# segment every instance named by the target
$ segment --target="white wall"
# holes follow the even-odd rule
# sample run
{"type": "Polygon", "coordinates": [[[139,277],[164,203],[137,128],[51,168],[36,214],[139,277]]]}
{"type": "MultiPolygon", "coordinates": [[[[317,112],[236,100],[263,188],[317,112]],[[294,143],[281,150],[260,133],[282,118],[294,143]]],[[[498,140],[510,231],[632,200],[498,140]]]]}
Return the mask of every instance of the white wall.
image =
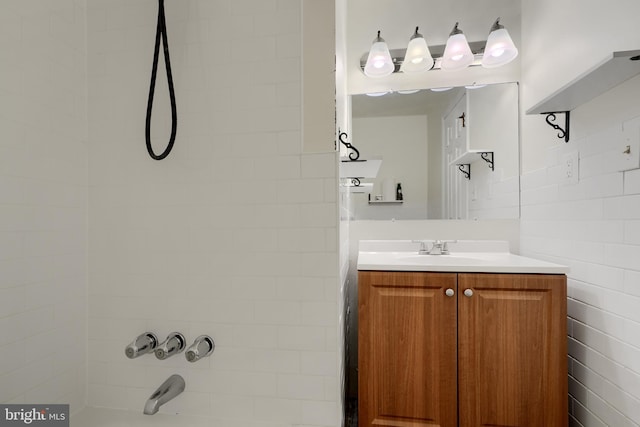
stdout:
{"type": "MultiPolygon", "coordinates": [[[[338,250],[337,153],[302,155],[301,118],[301,5],[295,0],[166,1],[168,32],[178,104],[178,138],[170,157],[157,163],[149,158],[144,147],[144,121],[156,15],[156,1],[123,2],[89,1],[90,171],[89,405],[141,410],[150,393],[174,372],[184,375],[187,390],[160,411],[206,416],[211,424],[230,426],[339,426],[338,250]],[[162,362],[149,355],[130,361],[122,353],[127,343],[146,329],[164,337],[173,330],[182,331],[191,342],[198,334],[209,334],[217,341],[213,357],[189,365],[182,354],[162,362]]],[[[166,83],[159,79],[152,134],[159,150],[167,139],[168,113],[166,83]]]]}
{"type": "Polygon", "coordinates": [[[85,28],[85,1],[77,0],[62,2],[0,1],[0,150],[0,403],[70,403],[72,413],[84,407],[86,397],[86,296],[87,184],[85,28]]]}
{"type": "MultiPolygon", "coordinates": [[[[572,111],[571,138],[568,144],[556,138],[556,132],[545,124],[543,116],[523,116],[523,156],[521,244],[523,254],[570,265],[568,310],[569,318],[569,381],[571,426],[640,426],[640,319],[638,312],[640,301],[640,171],[618,172],[610,160],[612,154],[620,149],[622,126],[633,127],[640,139],[640,78],[637,77],[572,111]],[[563,180],[562,156],[575,151],[579,153],[579,183],[571,184],[563,180]]],[[[574,4],[544,0],[534,3],[523,2],[523,110],[527,109],[594,65],[612,51],[636,49],[640,46],[640,35],[637,31],[636,17],[640,14],[640,4],[634,1],[617,0],[612,2],[585,1],[578,7],[574,4]]]]}
{"type": "Polygon", "coordinates": [[[352,194],[354,219],[427,219],[429,140],[428,142],[427,115],[422,115],[374,117],[353,117],[353,139],[361,142],[356,146],[370,158],[382,159],[382,163],[375,179],[366,180],[374,184],[370,199],[374,201],[376,195],[384,195],[384,183],[389,180],[394,183],[393,188],[392,201],[396,198],[395,184],[400,183],[403,191],[403,203],[399,205],[369,205],[367,193],[352,194]]]}

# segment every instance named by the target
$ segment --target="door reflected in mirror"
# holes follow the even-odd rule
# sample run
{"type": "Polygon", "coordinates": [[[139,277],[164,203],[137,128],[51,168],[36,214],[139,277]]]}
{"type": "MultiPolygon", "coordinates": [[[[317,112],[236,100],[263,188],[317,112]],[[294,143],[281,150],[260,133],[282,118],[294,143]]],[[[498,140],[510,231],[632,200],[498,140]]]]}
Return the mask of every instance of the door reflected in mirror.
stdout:
{"type": "Polygon", "coordinates": [[[383,96],[352,95],[352,142],[366,158],[382,158],[382,164],[376,178],[368,181],[374,184],[370,193],[356,193],[352,195],[353,219],[415,219],[514,219],[520,216],[519,173],[518,83],[503,83],[483,86],[453,88],[443,91],[422,90],[412,93],[390,93],[383,96]]]}

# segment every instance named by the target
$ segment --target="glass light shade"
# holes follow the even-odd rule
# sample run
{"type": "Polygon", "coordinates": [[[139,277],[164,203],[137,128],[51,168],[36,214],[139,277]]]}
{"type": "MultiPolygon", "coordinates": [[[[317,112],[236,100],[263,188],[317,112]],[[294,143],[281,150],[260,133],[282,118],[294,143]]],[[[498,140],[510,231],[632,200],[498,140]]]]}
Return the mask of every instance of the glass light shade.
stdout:
{"type": "Polygon", "coordinates": [[[441,87],[437,88],[431,88],[430,90],[434,92],[442,92],[447,91],[453,89],[453,87],[441,87]]]}
{"type": "Polygon", "coordinates": [[[387,91],[384,91],[382,92],[376,92],[366,93],[367,96],[374,97],[378,97],[386,95],[391,92],[387,91]]]}
{"type": "Polygon", "coordinates": [[[392,74],[395,69],[395,66],[393,62],[386,42],[382,39],[378,32],[378,36],[374,41],[370,50],[364,69],[364,74],[370,77],[383,77],[392,74]]]}
{"type": "Polygon", "coordinates": [[[469,66],[474,61],[474,56],[465,37],[461,32],[457,34],[452,34],[447,41],[441,64],[441,69],[451,71],[463,69],[469,66]]]}
{"type": "Polygon", "coordinates": [[[506,29],[500,28],[491,32],[488,38],[482,60],[482,66],[486,68],[495,68],[507,64],[516,58],[518,54],[518,50],[514,44],[506,29]]]}
{"type": "Polygon", "coordinates": [[[433,62],[433,58],[430,52],[427,44],[423,36],[419,34],[417,31],[410,41],[407,48],[403,62],[400,69],[403,72],[410,73],[426,71],[432,68],[434,64],[433,62]]]}

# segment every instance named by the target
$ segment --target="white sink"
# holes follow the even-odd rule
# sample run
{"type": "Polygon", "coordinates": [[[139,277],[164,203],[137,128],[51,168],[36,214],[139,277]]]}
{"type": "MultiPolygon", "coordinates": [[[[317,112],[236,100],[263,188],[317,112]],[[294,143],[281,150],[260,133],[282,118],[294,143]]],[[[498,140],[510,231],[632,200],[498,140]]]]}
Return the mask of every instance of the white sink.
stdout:
{"type": "Polygon", "coordinates": [[[389,271],[430,271],[453,272],[521,273],[544,274],[565,274],[569,271],[568,267],[539,260],[515,255],[509,252],[507,242],[497,241],[459,241],[450,244],[450,255],[418,255],[420,244],[409,241],[389,240],[391,241],[360,241],[358,260],[358,270],[389,271]]]}

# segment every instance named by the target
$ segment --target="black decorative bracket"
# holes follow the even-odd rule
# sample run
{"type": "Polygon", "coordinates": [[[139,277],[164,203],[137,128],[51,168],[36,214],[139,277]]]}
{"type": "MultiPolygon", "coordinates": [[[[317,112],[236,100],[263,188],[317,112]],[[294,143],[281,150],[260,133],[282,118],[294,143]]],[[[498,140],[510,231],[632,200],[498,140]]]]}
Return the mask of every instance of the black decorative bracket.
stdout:
{"type": "Polygon", "coordinates": [[[348,155],[350,161],[358,161],[360,154],[358,150],[350,143],[345,140],[348,136],[346,132],[342,132],[341,130],[338,130],[339,135],[338,136],[340,143],[344,145],[348,150],[352,150],[348,155]]]}
{"type": "Polygon", "coordinates": [[[463,129],[464,128],[466,127],[466,115],[464,111],[461,116],[458,117],[458,119],[461,119],[463,129]]]}
{"type": "Polygon", "coordinates": [[[470,175],[471,171],[470,164],[458,164],[458,169],[464,176],[467,180],[470,180],[470,175]]]}
{"type": "Polygon", "coordinates": [[[492,171],[494,171],[494,152],[481,152],[480,155],[483,160],[488,163],[489,166],[492,171]]]}
{"type": "Polygon", "coordinates": [[[546,123],[552,127],[556,130],[559,131],[557,137],[564,140],[566,144],[569,140],[570,136],[570,111],[557,111],[555,112],[551,112],[541,113],[547,115],[546,119],[546,123]],[[565,125],[564,129],[556,123],[552,123],[556,120],[556,114],[565,114],[565,125]]]}
{"type": "Polygon", "coordinates": [[[360,179],[356,177],[352,177],[351,180],[351,186],[354,187],[360,187],[361,183],[361,181],[360,179]]]}

